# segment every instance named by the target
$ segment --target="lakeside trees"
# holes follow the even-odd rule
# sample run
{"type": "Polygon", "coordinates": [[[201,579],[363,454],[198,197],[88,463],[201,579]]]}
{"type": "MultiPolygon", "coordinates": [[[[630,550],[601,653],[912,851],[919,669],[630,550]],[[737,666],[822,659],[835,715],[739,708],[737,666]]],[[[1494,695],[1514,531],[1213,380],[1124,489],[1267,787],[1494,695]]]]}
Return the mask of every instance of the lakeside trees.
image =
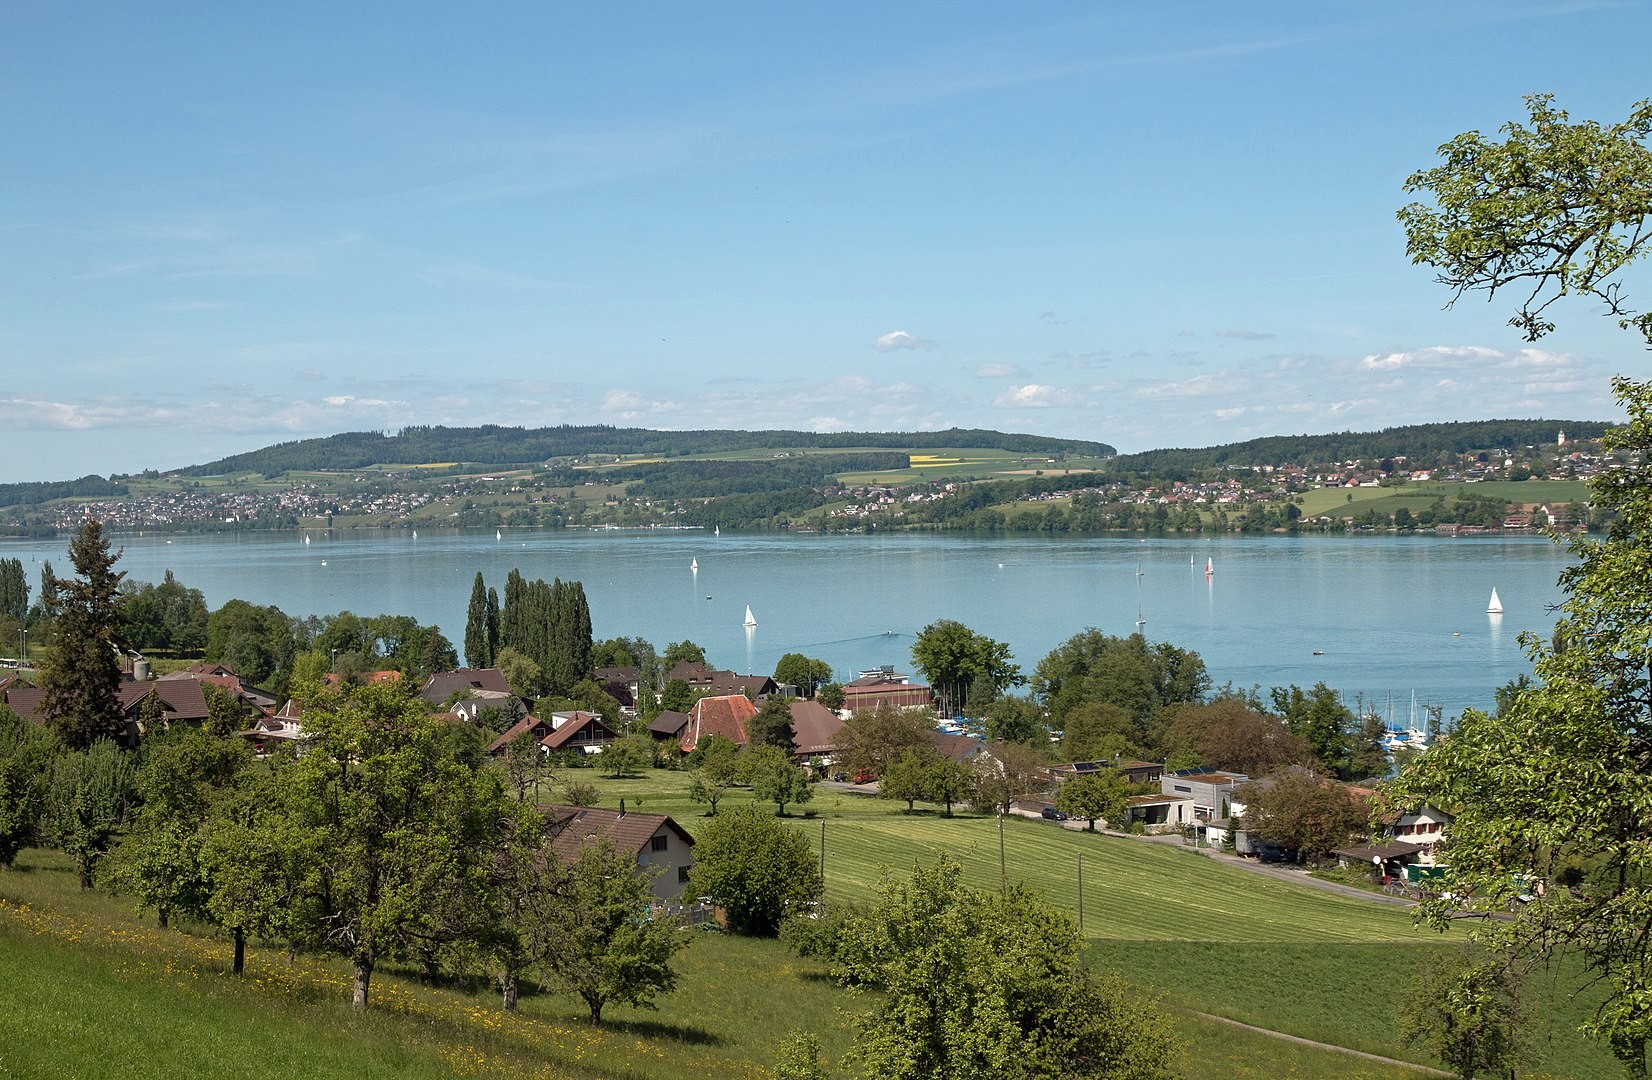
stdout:
{"type": "Polygon", "coordinates": [[[1008,645],[976,633],[956,620],[940,619],[919,631],[911,650],[914,663],[926,676],[940,698],[943,715],[964,715],[972,696],[984,704],[1007,688],[1025,682],[1018,665],[1013,663],[1008,645]]]}

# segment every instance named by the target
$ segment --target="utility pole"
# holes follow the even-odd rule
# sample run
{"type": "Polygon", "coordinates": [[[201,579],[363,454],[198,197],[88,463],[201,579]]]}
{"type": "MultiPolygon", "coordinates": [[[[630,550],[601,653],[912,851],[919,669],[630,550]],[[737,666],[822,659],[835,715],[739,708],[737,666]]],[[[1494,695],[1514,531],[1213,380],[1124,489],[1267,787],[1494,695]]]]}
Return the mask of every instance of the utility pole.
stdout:
{"type": "Polygon", "coordinates": [[[1078,916],[1081,934],[1083,933],[1084,925],[1083,882],[1083,857],[1081,851],[1077,855],[1078,916]]]}
{"type": "Polygon", "coordinates": [[[1000,852],[1001,895],[1007,895],[1007,874],[1005,860],[1004,833],[1004,816],[1001,810],[998,815],[998,828],[1000,852]]]}
{"type": "Polygon", "coordinates": [[[823,818],[821,821],[820,848],[820,874],[823,885],[825,880],[826,852],[826,822],[823,818]]]}

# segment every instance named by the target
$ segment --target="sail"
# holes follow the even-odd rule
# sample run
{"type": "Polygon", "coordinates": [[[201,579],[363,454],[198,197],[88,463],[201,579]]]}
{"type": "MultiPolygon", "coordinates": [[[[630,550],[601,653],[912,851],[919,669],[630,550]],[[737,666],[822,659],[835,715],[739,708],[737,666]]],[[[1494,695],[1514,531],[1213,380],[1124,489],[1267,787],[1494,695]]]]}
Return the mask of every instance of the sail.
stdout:
{"type": "Polygon", "coordinates": [[[1504,609],[1494,586],[1492,591],[1487,610],[1488,613],[1501,614],[1504,609]]]}
{"type": "Polygon", "coordinates": [[[749,605],[747,605],[745,614],[744,625],[747,627],[755,627],[757,623],[749,605]]]}
{"type": "Polygon", "coordinates": [[[1208,558],[1205,570],[1205,574],[1209,576],[1213,575],[1213,563],[1212,559],[1208,558]]]}
{"type": "Polygon", "coordinates": [[[691,570],[696,571],[698,570],[697,556],[696,558],[691,558],[691,570]]]}

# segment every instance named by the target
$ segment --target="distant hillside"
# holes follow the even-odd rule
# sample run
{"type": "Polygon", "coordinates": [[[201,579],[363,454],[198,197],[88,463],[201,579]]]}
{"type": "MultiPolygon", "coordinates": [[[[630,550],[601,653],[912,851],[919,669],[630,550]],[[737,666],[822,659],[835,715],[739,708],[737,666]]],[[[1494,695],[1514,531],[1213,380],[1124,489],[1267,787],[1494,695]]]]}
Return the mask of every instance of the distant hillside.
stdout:
{"type": "Polygon", "coordinates": [[[1161,449],[1119,456],[1109,464],[1114,471],[1160,473],[1237,465],[1247,466],[1330,463],[1356,459],[1373,460],[1395,457],[1426,459],[1442,453],[1460,454],[1516,447],[1554,445],[1561,430],[1570,438],[1595,439],[1613,425],[1609,422],[1569,420],[1492,420],[1403,426],[1372,432],[1347,432],[1319,435],[1276,436],[1198,449],[1190,448],[1161,449]]]}
{"type": "Polygon", "coordinates": [[[78,480],[54,482],[29,482],[0,484],[0,507],[21,506],[44,503],[66,498],[77,498],[123,496],[129,493],[127,485],[92,474],[78,480]]]}
{"type": "Polygon", "coordinates": [[[377,432],[354,432],[281,444],[180,470],[181,475],[203,476],[252,471],[271,475],[290,470],[349,469],[379,464],[427,464],[443,462],[467,462],[492,465],[523,464],[590,455],[642,455],[674,457],[764,449],[831,448],[988,448],[1028,454],[1110,457],[1116,452],[1109,444],[973,429],[887,433],[816,433],[789,431],[663,431],[605,426],[565,426],[529,429],[489,425],[475,428],[410,427],[393,436],[377,432]]]}

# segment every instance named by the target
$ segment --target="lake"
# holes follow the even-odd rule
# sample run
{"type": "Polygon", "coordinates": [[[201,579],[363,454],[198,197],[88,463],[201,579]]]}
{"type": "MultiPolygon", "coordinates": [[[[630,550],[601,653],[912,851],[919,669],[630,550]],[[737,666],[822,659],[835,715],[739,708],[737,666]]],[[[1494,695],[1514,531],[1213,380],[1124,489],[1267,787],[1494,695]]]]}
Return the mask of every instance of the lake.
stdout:
{"type": "MultiPolygon", "coordinates": [[[[597,637],[641,636],[659,647],[686,638],[703,645],[713,666],[768,674],[781,654],[796,651],[828,661],[841,679],[886,663],[909,673],[914,632],[936,619],[951,618],[1009,645],[1026,673],[1055,645],[1088,626],[1122,636],[1134,631],[1139,609],[1148,638],[1199,651],[1216,684],[1330,686],[1408,722],[1413,698],[1452,717],[1466,707],[1490,708],[1495,688],[1530,670],[1516,638],[1525,630],[1547,635],[1562,597],[1556,576],[1573,561],[1565,549],[1539,537],[1016,538],[909,535],[730,534],[719,537],[700,531],[507,531],[499,540],[491,530],[344,534],[261,533],[218,536],[117,535],[122,568],[135,581],[159,581],[167,568],[216,608],[233,597],[278,606],[290,615],[408,613],[461,644],[470,589],[477,570],[502,594],[507,573],[583,581],[597,637]],[[1494,586],[1506,610],[1500,617],[1485,613],[1494,586]],[[758,624],[749,631],[741,625],[749,604],[758,624]]],[[[69,571],[64,540],[0,540],[0,556],[21,558],[35,590],[41,558],[69,571]]]]}

